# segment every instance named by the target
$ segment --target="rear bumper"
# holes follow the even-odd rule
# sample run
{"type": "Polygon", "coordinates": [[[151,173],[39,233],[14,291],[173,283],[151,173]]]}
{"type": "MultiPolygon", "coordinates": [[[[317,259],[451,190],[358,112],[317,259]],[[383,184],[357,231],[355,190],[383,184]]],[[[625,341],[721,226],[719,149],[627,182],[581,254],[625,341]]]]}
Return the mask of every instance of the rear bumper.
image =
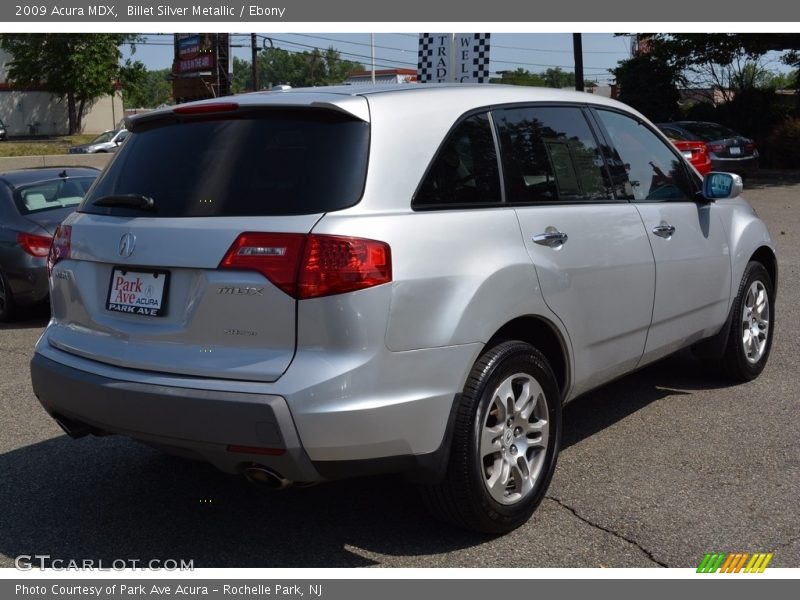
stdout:
{"type": "Polygon", "coordinates": [[[759,169],[759,156],[751,156],[739,158],[719,158],[712,154],[711,159],[711,163],[714,171],[728,172],[732,172],[737,174],[752,175],[759,169]]]}
{"type": "Polygon", "coordinates": [[[7,269],[7,275],[15,303],[19,305],[30,305],[46,301],[49,296],[49,288],[47,272],[43,259],[25,256],[18,264],[12,265],[7,269]]]}
{"type": "Polygon", "coordinates": [[[281,396],[182,388],[118,380],[83,371],[59,363],[36,353],[31,362],[31,375],[34,392],[48,413],[55,418],[86,425],[103,432],[121,434],[181,455],[202,459],[229,473],[238,473],[251,464],[264,464],[292,481],[309,482],[321,479],[302,446],[286,402],[281,396]],[[272,450],[271,454],[228,451],[228,446],[242,446],[272,450]]]}

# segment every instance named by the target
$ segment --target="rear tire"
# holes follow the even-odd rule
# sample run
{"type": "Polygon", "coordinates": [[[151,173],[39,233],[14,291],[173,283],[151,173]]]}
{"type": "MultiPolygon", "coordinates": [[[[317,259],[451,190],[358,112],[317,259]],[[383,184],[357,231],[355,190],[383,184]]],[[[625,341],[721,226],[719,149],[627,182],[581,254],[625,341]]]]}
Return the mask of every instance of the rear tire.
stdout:
{"type": "Polygon", "coordinates": [[[737,381],[745,382],[755,379],[764,369],[770,353],[774,328],[774,289],[772,280],[766,268],[760,262],[749,262],[745,269],[732,312],[732,322],[725,352],[721,360],[721,367],[727,376],[737,381]]]}
{"type": "Polygon", "coordinates": [[[0,322],[7,322],[13,319],[16,307],[14,301],[11,289],[8,280],[3,272],[0,270],[0,322]]]}
{"type": "Polygon", "coordinates": [[[525,523],[543,499],[555,469],[561,434],[561,400],[556,380],[545,356],[531,345],[520,341],[508,341],[491,348],[477,360],[467,380],[455,418],[452,448],[445,476],[441,483],[423,488],[428,505],[434,514],[460,527],[490,534],[506,533],[525,523]]]}

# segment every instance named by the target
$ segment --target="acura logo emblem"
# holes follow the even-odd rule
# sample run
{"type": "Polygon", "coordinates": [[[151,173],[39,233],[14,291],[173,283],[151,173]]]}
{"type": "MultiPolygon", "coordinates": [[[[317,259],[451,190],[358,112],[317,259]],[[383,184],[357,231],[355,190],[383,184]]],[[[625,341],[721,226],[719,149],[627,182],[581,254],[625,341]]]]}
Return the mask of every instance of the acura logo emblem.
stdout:
{"type": "Polygon", "coordinates": [[[136,242],[136,238],[134,234],[128,232],[123,235],[120,240],[118,251],[119,255],[124,258],[130,257],[134,250],[136,242]]]}

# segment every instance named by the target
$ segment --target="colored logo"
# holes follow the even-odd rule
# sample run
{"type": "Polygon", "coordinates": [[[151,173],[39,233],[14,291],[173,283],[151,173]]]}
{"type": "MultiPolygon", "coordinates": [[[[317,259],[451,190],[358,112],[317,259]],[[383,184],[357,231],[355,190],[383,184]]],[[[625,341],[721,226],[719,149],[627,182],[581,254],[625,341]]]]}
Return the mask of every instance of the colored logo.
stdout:
{"type": "Polygon", "coordinates": [[[773,553],[706,553],[703,559],[697,569],[696,573],[737,573],[741,572],[748,573],[763,573],[769,563],[773,557],[773,553]]]}

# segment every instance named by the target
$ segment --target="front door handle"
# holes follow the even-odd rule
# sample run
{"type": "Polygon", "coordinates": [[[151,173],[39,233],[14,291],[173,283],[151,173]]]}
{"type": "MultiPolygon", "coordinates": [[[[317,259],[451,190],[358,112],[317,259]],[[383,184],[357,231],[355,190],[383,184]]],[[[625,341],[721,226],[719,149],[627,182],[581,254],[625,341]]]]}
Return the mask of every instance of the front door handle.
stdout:
{"type": "Polygon", "coordinates": [[[555,248],[561,247],[568,239],[568,235],[559,231],[554,228],[548,228],[545,232],[533,236],[532,241],[537,244],[555,248]]]}
{"type": "Polygon", "coordinates": [[[674,233],[676,229],[675,227],[664,222],[663,222],[652,229],[653,233],[658,236],[669,240],[674,233]]]}

